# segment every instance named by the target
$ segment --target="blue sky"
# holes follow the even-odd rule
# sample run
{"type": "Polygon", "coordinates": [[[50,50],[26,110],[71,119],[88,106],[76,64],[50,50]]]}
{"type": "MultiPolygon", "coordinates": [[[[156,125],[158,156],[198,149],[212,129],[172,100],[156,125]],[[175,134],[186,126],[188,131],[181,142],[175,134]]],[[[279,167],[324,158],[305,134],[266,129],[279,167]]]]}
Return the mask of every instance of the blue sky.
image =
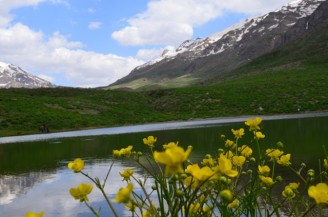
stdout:
{"type": "Polygon", "coordinates": [[[57,85],[80,87],[94,87],[107,85],[126,75],[134,68],[160,55],[165,48],[175,48],[185,40],[208,36],[222,30],[247,18],[260,15],[278,9],[292,0],[232,0],[226,1],[218,0],[68,0],[0,0],[0,61],[17,65],[29,72],[52,82],[57,85]]]}

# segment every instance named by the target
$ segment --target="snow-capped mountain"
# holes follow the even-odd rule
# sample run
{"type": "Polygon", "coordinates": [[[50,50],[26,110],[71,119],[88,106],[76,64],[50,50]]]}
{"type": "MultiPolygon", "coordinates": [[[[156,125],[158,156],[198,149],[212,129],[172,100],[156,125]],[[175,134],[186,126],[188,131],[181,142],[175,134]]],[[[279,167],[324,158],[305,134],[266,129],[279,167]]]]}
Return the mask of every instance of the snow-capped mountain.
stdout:
{"type": "Polygon", "coordinates": [[[14,65],[1,62],[0,63],[0,88],[35,88],[52,87],[56,87],[53,84],[40,78],[33,75],[23,70],[19,67],[14,65]]]}
{"type": "Polygon", "coordinates": [[[310,32],[323,26],[328,26],[328,0],[295,0],[277,10],[264,15],[248,19],[225,30],[214,34],[208,37],[185,41],[176,50],[165,50],[161,56],[143,65],[136,67],[130,74],[114,83],[113,85],[127,83],[137,79],[150,77],[153,79],[157,77],[160,78],[173,79],[182,76],[189,76],[201,79],[206,75],[207,79],[223,72],[227,72],[279,47],[305,35],[310,32]]]}

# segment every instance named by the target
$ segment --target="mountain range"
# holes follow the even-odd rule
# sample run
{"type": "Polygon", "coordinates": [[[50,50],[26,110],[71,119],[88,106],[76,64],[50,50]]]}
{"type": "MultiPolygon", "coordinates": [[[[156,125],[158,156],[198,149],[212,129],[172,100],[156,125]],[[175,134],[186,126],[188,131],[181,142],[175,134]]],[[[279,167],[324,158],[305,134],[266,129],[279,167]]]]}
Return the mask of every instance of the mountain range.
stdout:
{"type": "Polygon", "coordinates": [[[214,34],[205,38],[199,38],[185,41],[176,50],[165,50],[161,56],[143,65],[137,67],[124,77],[109,86],[109,88],[152,89],[167,87],[176,87],[201,84],[226,74],[264,55],[286,46],[295,41],[304,38],[314,32],[328,27],[328,0],[295,0],[277,10],[264,15],[248,19],[223,31],[214,34]]]}
{"type": "Polygon", "coordinates": [[[51,87],[55,87],[55,85],[45,80],[31,74],[25,71],[19,67],[11,64],[3,63],[5,62],[0,62],[0,88],[40,88],[51,87]]]}

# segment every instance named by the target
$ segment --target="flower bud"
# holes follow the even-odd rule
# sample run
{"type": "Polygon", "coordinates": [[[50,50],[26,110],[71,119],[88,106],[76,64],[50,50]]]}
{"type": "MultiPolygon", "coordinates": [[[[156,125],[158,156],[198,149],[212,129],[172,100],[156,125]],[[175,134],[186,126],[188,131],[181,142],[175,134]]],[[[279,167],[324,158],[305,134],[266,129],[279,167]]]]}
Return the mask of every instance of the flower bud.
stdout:
{"type": "Polygon", "coordinates": [[[301,163],[301,167],[304,168],[306,167],[306,164],[305,163],[301,163]]]}
{"type": "Polygon", "coordinates": [[[284,179],[280,176],[277,176],[276,179],[277,182],[280,182],[284,179]]]}
{"type": "Polygon", "coordinates": [[[279,149],[284,149],[284,146],[282,142],[280,141],[278,142],[276,143],[278,144],[276,144],[279,149]]]}
{"type": "Polygon", "coordinates": [[[256,159],[253,157],[251,157],[250,160],[254,162],[256,162],[256,159]]]}
{"type": "Polygon", "coordinates": [[[232,200],[233,196],[230,190],[228,189],[224,190],[219,193],[219,195],[223,200],[230,201],[232,200]]]}
{"type": "Polygon", "coordinates": [[[185,193],[181,190],[177,190],[176,193],[177,196],[184,196],[185,193]]]}
{"type": "Polygon", "coordinates": [[[247,172],[250,176],[253,172],[250,168],[247,172]]]}
{"type": "Polygon", "coordinates": [[[225,139],[225,135],[223,134],[221,134],[221,139],[225,139]]]}
{"type": "Polygon", "coordinates": [[[224,150],[222,149],[218,149],[219,154],[224,152],[224,150]]]}
{"type": "Polygon", "coordinates": [[[152,190],[156,190],[157,189],[156,185],[152,185],[151,189],[152,187],[152,190]]]}
{"type": "Polygon", "coordinates": [[[220,182],[225,183],[227,183],[228,180],[227,179],[225,176],[222,176],[219,178],[220,182]]]}
{"type": "Polygon", "coordinates": [[[315,175],[315,171],[313,169],[309,169],[307,172],[307,175],[310,177],[314,177],[315,175]]]}

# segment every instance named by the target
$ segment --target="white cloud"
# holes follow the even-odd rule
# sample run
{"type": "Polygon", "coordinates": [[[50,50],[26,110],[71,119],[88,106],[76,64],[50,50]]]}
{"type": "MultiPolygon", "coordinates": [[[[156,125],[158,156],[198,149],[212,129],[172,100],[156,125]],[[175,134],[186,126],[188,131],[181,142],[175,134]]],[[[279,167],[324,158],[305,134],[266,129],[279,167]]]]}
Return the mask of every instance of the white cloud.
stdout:
{"type": "Polygon", "coordinates": [[[92,30],[99,29],[101,27],[102,23],[100,22],[91,22],[90,24],[89,22],[88,28],[92,30]]]}
{"type": "Polygon", "coordinates": [[[128,26],[112,33],[112,38],[124,45],[144,45],[148,44],[155,45],[178,45],[183,41],[192,37],[194,27],[196,27],[204,24],[211,20],[223,15],[223,11],[227,10],[240,13],[246,13],[250,15],[261,14],[277,8],[283,4],[288,3],[290,0],[231,0],[227,1],[209,0],[160,0],[156,1],[149,1],[147,10],[145,12],[138,14],[128,20],[128,26]]]}
{"type": "MultiPolygon", "coordinates": [[[[56,84],[56,77],[61,77],[74,86],[87,87],[104,86],[114,82],[118,79],[128,74],[133,68],[145,62],[132,57],[122,57],[110,54],[102,54],[83,50],[84,45],[81,42],[69,40],[70,35],[63,35],[59,32],[54,32],[51,36],[47,37],[42,31],[34,31],[27,26],[21,23],[10,24],[11,16],[9,13],[12,8],[26,6],[36,5],[42,1],[23,0],[19,1],[12,0],[10,1],[5,1],[7,8],[1,7],[0,14],[0,20],[4,25],[0,26],[0,60],[9,63],[15,64],[32,73],[37,73],[43,78],[56,84]]],[[[52,0],[51,3],[65,3],[65,1],[52,0]]],[[[1,6],[3,6],[3,0],[0,0],[1,6]]],[[[101,24],[93,24],[94,27],[101,24]]]]}
{"type": "Polygon", "coordinates": [[[47,38],[40,32],[33,31],[23,24],[18,23],[7,28],[0,28],[0,59],[6,62],[15,64],[31,72],[37,72],[43,75],[44,78],[53,78],[60,73],[64,73],[66,79],[71,82],[74,86],[92,87],[97,86],[104,86],[114,82],[118,79],[126,75],[135,67],[145,62],[131,57],[122,57],[110,54],[103,54],[82,50],[83,45],[79,42],[69,41],[67,36],[62,35],[56,31],[51,37],[47,38]]]}

